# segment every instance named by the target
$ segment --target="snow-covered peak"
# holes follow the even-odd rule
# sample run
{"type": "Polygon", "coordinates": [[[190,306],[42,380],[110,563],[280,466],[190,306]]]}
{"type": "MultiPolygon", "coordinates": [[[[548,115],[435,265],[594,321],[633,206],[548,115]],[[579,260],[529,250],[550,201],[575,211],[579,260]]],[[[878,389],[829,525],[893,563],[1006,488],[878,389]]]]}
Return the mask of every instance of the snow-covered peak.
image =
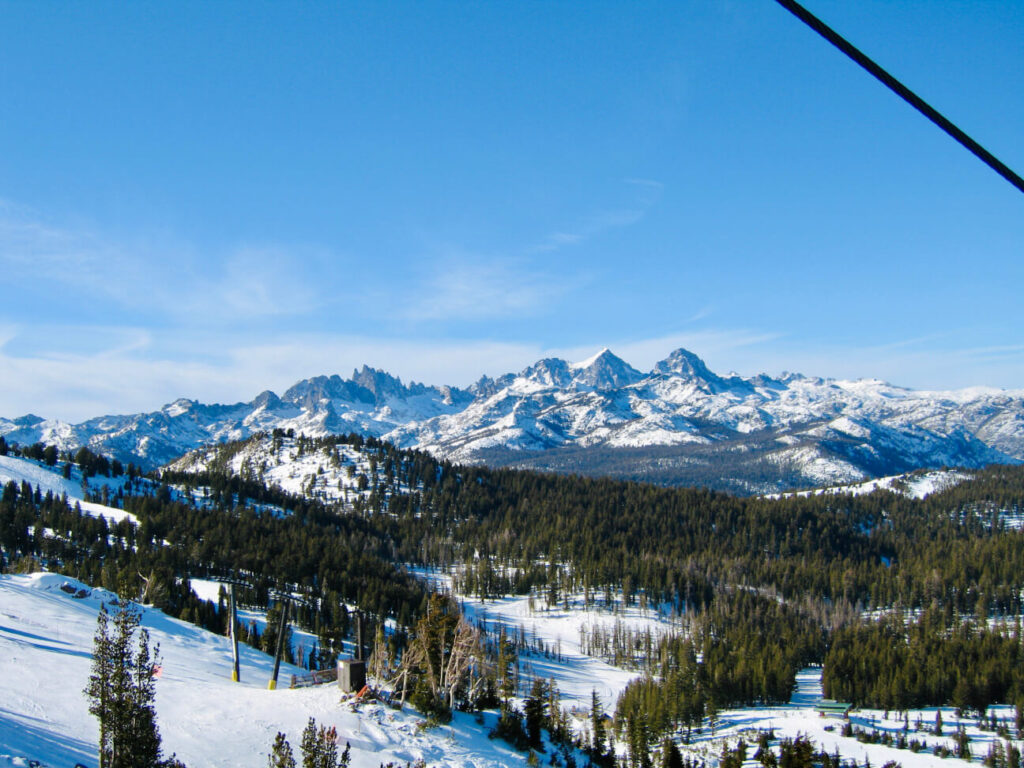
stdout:
{"type": "Polygon", "coordinates": [[[702,359],[695,354],[683,348],[678,348],[667,357],[656,364],[653,372],[669,375],[675,375],[691,379],[699,379],[706,382],[717,382],[720,378],[708,369],[702,359]]]}
{"type": "Polygon", "coordinates": [[[165,414],[171,417],[179,416],[190,411],[198,405],[197,401],[184,398],[180,398],[167,405],[162,409],[165,414]]]}
{"type": "Polygon", "coordinates": [[[101,417],[76,425],[46,422],[34,416],[0,422],[6,441],[27,445],[40,440],[68,450],[81,445],[148,468],[170,461],[200,445],[244,438],[256,432],[281,428],[314,437],[353,432],[383,438],[403,447],[419,448],[453,461],[508,463],[513,453],[534,453],[532,467],[585,472],[664,477],[663,482],[685,482],[683,475],[658,475],[662,467],[706,466],[718,461],[722,478],[735,478],[737,457],[746,451],[756,477],[776,466],[783,483],[841,482],[935,466],[975,466],[1004,461],[1024,461],[1024,392],[977,389],[958,392],[923,392],[899,388],[876,379],[834,380],[794,375],[741,377],[716,375],[695,353],[678,348],[645,375],[605,348],[580,363],[547,357],[518,372],[483,378],[468,389],[405,384],[398,377],[364,365],[347,380],[335,375],[301,380],[279,397],[266,390],[249,403],[207,406],[184,398],[150,414],[101,417]],[[564,449],[580,452],[563,460],[546,452],[564,449]],[[627,447],[632,453],[611,459],[609,452],[627,447]]]}
{"type": "Polygon", "coordinates": [[[571,363],[569,368],[576,369],[587,369],[600,359],[606,356],[611,356],[617,360],[621,360],[612,353],[608,347],[603,347],[601,350],[585,360],[579,362],[571,363]]]}
{"type": "Polygon", "coordinates": [[[608,348],[604,348],[597,354],[586,360],[569,366],[573,373],[573,383],[602,390],[609,389],[615,389],[627,386],[636,382],[643,378],[643,374],[611,352],[608,348]]]}
{"type": "Polygon", "coordinates": [[[517,378],[532,383],[548,387],[566,387],[572,382],[572,372],[568,363],[560,358],[545,358],[535,363],[522,371],[517,378]]]}
{"type": "Polygon", "coordinates": [[[252,402],[252,406],[257,409],[274,410],[283,406],[281,399],[275,393],[270,390],[263,390],[252,402]]]}
{"type": "Polygon", "coordinates": [[[353,383],[371,392],[378,403],[385,401],[388,397],[400,397],[413,393],[418,389],[423,389],[414,384],[408,388],[404,386],[400,378],[393,376],[382,370],[364,365],[361,370],[354,370],[351,379],[353,383]]]}

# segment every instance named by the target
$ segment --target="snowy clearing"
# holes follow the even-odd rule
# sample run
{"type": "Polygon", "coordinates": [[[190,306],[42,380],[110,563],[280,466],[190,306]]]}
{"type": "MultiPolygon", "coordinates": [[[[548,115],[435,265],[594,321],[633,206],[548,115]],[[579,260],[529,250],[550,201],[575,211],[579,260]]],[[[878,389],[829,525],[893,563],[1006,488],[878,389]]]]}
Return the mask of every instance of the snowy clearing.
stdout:
{"type": "MultiPolygon", "coordinates": [[[[24,481],[44,494],[51,491],[57,498],[65,494],[72,507],[77,501],[84,513],[94,516],[106,518],[110,522],[119,522],[125,519],[137,522],[135,516],[123,510],[86,500],[80,474],[75,466],[72,479],[65,479],[57,469],[48,467],[40,462],[13,456],[0,456],[0,487],[11,480],[19,485],[24,481]]],[[[88,485],[89,491],[101,490],[104,486],[111,490],[124,483],[120,479],[98,476],[89,479],[88,485]]]]}

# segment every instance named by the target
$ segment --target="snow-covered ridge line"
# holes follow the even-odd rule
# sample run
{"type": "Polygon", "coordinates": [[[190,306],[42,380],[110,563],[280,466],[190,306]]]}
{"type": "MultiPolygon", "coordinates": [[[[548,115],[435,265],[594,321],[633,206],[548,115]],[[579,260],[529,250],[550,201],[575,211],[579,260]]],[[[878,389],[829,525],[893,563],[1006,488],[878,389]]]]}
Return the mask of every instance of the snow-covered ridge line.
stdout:
{"type": "Polygon", "coordinates": [[[913,391],[873,379],[839,381],[792,374],[746,376],[714,374],[693,352],[677,349],[645,374],[605,349],[585,361],[572,363],[555,358],[543,359],[519,372],[492,378],[485,376],[467,389],[409,383],[367,366],[345,379],[335,375],[301,380],[280,396],[266,390],[247,403],[208,405],[180,399],[153,413],[102,417],[73,425],[32,416],[0,420],[0,435],[23,444],[40,441],[66,448],[88,445],[92,450],[154,468],[204,444],[243,439],[259,431],[282,429],[313,436],[354,433],[380,437],[403,447],[416,447],[453,461],[516,464],[537,468],[646,477],[658,482],[686,482],[688,465],[703,465],[701,483],[716,472],[731,475],[748,492],[855,482],[917,469],[1024,461],[1024,392],[977,388],[946,392],[913,391]]]}
{"type": "Polygon", "coordinates": [[[777,494],[767,494],[766,498],[803,497],[826,494],[862,496],[881,490],[885,490],[900,494],[912,499],[923,499],[935,493],[942,492],[974,477],[973,473],[957,470],[939,470],[927,472],[916,472],[877,478],[860,483],[825,487],[816,489],[777,494]]]}
{"type": "Polygon", "coordinates": [[[214,447],[196,450],[169,464],[167,469],[194,474],[204,472],[216,466],[233,475],[253,478],[271,487],[276,487],[289,494],[314,499],[327,504],[355,505],[358,500],[366,501],[375,490],[385,505],[392,493],[408,493],[411,489],[399,481],[387,482],[383,464],[379,464],[373,451],[343,443],[305,448],[297,438],[265,435],[261,438],[254,437],[232,449],[225,462],[224,448],[214,447]]]}
{"type": "Polygon", "coordinates": [[[0,456],[0,488],[12,481],[19,486],[25,482],[34,490],[38,489],[41,494],[52,493],[56,498],[65,497],[71,506],[77,504],[84,513],[96,517],[103,517],[113,524],[125,519],[136,522],[135,516],[121,509],[85,499],[91,493],[97,493],[106,488],[108,495],[124,482],[123,478],[111,478],[96,476],[83,481],[77,467],[72,467],[72,478],[65,478],[53,469],[37,461],[11,456],[0,456]]]}

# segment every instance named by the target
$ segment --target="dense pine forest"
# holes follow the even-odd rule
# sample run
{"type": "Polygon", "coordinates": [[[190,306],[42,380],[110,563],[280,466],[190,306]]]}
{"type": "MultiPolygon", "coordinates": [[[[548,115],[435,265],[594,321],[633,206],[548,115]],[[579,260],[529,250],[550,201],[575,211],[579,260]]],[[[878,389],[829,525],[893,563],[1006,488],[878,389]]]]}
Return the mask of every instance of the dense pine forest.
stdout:
{"type": "MultiPolygon", "coordinates": [[[[551,606],[579,596],[592,607],[623,601],[671,616],[678,630],[659,638],[592,638],[591,648],[643,673],[618,702],[616,727],[654,743],[661,735],[693,728],[726,706],[787,701],[799,667],[821,662],[827,694],[861,705],[892,709],[941,704],[982,712],[992,703],[1024,701],[1021,620],[1024,589],[1024,532],[1015,526],[1024,503],[1024,467],[995,466],[975,473],[972,479],[919,501],[893,492],[750,499],[719,492],[513,470],[457,466],[357,435],[315,439],[278,432],[219,447],[212,460],[197,469],[177,465],[147,477],[84,452],[63,456],[44,446],[28,446],[22,454],[71,472],[117,476],[101,500],[138,518],[112,525],[26,485],[7,484],[0,499],[0,541],[5,569],[43,566],[128,595],[139,590],[142,574],[155,603],[173,614],[222,632],[224,612],[197,599],[187,587],[189,576],[246,580],[242,600],[266,608],[275,588],[303,595],[298,621],[319,636],[320,648],[302,663],[328,665],[352,631],[351,608],[357,605],[367,619],[368,637],[388,617],[400,628],[388,642],[392,661],[413,645],[432,604],[427,590],[405,566],[451,569],[458,591],[487,598],[527,593],[551,606]],[[267,462],[231,462],[258,443],[280,464],[284,451],[322,457],[322,465],[298,496],[266,483],[267,462]],[[328,500],[315,490],[344,470],[358,492],[328,500]],[[363,457],[363,464],[345,466],[342,447],[363,457]]],[[[497,679],[475,692],[454,690],[446,705],[498,700],[503,683],[497,679]]],[[[504,639],[482,638],[498,670],[497,658],[507,651],[504,639]]]]}

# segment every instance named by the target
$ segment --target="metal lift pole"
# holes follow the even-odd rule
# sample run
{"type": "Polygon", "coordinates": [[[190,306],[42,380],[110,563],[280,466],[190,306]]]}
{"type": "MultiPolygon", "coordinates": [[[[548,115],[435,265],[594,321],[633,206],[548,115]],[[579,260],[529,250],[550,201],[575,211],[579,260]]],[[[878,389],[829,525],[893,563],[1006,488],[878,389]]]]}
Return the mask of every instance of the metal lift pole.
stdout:
{"type": "Polygon", "coordinates": [[[287,623],[287,619],[290,603],[289,598],[282,598],[283,604],[276,642],[276,648],[274,662],[273,675],[267,688],[271,691],[276,689],[287,623]]]}
{"type": "Polygon", "coordinates": [[[868,72],[888,88],[936,125],[1020,191],[1024,193],[1024,180],[1012,170],[949,120],[865,54],[795,0],[775,0],[782,6],[868,72]]]}
{"type": "Polygon", "coordinates": [[[356,611],[356,640],[355,659],[359,661],[363,661],[363,641],[362,618],[362,611],[356,611]]]}
{"type": "Polygon", "coordinates": [[[240,673],[237,630],[237,621],[236,606],[234,594],[234,585],[230,583],[227,586],[229,601],[229,619],[230,635],[232,643],[232,655],[233,659],[232,682],[240,682],[240,673]]]}

